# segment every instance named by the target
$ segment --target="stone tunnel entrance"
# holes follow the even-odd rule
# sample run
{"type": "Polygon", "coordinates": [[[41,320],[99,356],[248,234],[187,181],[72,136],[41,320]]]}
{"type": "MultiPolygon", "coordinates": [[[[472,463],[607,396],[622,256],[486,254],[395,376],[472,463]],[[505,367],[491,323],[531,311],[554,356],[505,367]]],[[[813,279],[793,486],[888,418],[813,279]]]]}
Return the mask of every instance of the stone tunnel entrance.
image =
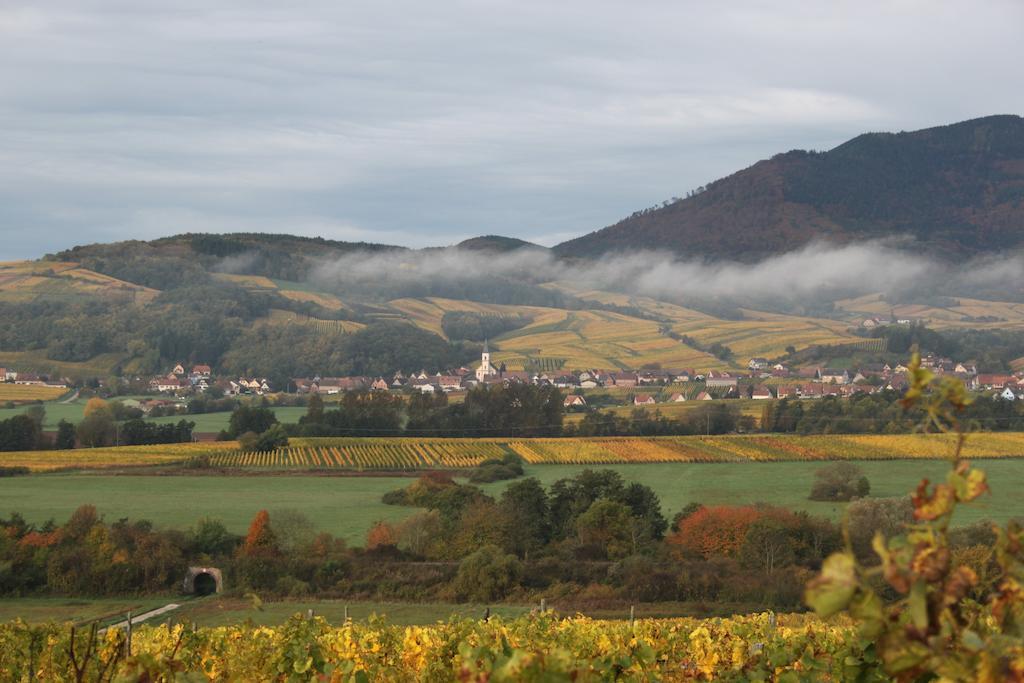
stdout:
{"type": "Polygon", "coordinates": [[[193,581],[194,589],[194,594],[203,596],[213,594],[217,592],[217,582],[211,574],[204,572],[195,577],[193,581]]]}
{"type": "Polygon", "coordinates": [[[183,591],[188,594],[203,596],[222,592],[223,588],[223,582],[221,570],[214,567],[190,567],[183,582],[183,591]]]}

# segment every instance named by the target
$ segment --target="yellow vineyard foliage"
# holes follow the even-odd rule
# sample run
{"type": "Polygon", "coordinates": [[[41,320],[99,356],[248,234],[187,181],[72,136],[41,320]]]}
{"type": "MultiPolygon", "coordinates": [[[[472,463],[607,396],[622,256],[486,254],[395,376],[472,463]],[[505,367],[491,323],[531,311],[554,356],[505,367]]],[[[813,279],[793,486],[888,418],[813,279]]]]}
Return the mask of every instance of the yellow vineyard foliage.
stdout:
{"type": "MultiPolygon", "coordinates": [[[[182,680],[189,674],[198,674],[202,680],[323,681],[542,681],[841,680],[879,680],[871,655],[864,652],[849,620],[822,621],[805,615],[781,616],[766,614],[720,619],[679,619],[624,621],[596,621],[581,616],[563,619],[546,612],[507,621],[454,620],[429,626],[394,627],[379,621],[331,626],[320,618],[294,617],[278,628],[241,625],[192,630],[181,625],[139,628],[133,636],[132,656],[128,658],[124,632],[114,629],[99,637],[86,666],[105,667],[125,680],[182,680]]],[[[31,670],[39,680],[72,680],[70,628],[56,625],[33,627],[19,622],[0,626],[0,679],[22,681],[31,670]]],[[[86,658],[87,634],[78,633],[75,646],[79,666],[86,658]]],[[[84,680],[94,680],[95,672],[86,668],[84,680]]]]}
{"type": "Polygon", "coordinates": [[[17,451],[0,453],[0,466],[21,466],[37,472],[72,469],[157,465],[179,463],[195,456],[206,455],[224,450],[238,449],[235,442],[164,444],[152,446],[131,446],[51,451],[17,451]]]}
{"type": "Polygon", "coordinates": [[[68,393],[68,388],[39,385],[21,385],[5,382],[0,382],[0,402],[14,401],[13,402],[47,401],[56,399],[68,393]]]}
{"type": "MultiPolygon", "coordinates": [[[[743,462],[854,460],[941,459],[947,455],[955,437],[947,434],[911,434],[903,435],[780,435],[661,437],[548,438],[519,439],[497,438],[293,438],[288,447],[266,452],[243,452],[235,442],[154,445],[65,451],[36,451],[0,453],[0,465],[25,466],[37,471],[74,468],[170,464],[205,455],[211,466],[229,468],[396,470],[475,467],[483,461],[504,456],[511,450],[529,464],[580,464],[743,462]]],[[[965,448],[965,455],[974,459],[1024,457],[1024,432],[995,432],[974,435],[965,448]]]]}

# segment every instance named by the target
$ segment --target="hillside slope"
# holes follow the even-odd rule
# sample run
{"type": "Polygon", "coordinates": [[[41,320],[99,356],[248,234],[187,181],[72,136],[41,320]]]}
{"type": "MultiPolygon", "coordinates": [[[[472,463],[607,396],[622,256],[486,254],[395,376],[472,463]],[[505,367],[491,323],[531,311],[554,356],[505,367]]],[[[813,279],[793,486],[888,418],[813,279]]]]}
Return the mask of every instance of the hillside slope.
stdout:
{"type": "Polygon", "coordinates": [[[825,153],[794,151],[777,155],[711,184],[700,193],[661,208],[639,212],[614,225],[556,246],[555,253],[565,256],[592,256],[635,248],[666,249],[685,256],[747,261],[795,249],[818,239],[838,243],[895,236],[914,237],[918,247],[950,258],[1024,246],[1024,118],[1005,114],[912,132],[863,134],[825,153]]]}

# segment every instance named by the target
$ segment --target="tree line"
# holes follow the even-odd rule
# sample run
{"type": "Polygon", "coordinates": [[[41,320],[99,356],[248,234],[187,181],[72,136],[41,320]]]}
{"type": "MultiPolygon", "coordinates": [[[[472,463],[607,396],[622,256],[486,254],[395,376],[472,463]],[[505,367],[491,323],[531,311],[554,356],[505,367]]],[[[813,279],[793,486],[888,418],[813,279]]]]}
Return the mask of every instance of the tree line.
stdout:
{"type": "MultiPolygon", "coordinates": [[[[535,602],[541,598],[582,609],[608,607],[635,602],[683,601],[732,609],[800,609],[803,585],[827,555],[842,544],[840,529],[828,520],[768,505],[704,506],[695,501],[667,517],[651,488],[626,481],[613,470],[586,470],[545,488],[534,478],[516,480],[494,497],[441,473],[428,473],[405,488],[399,502],[421,506],[398,523],[373,523],[362,546],[356,548],[321,530],[297,510],[259,511],[244,536],[232,533],[218,520],[200,519],[189,530],[160,529],[145,521],[105,521],[93,506],[82,506],[64,523],[31,524],[15,513],[0,522],[0,595],[120,595],[172,591],[191,564],[222,568],[231,595],[254,591],[266,596],[387,600],[494,601],[535,602]]],[[[891,534],[913,520],[910,500],[903,498],[854,500],[846,511],[846,532],[857,558],[868,568],[878,563],[870,545],[877,530],[891,534]]],[[[982,578],[993,538],[990,526],[979,524],[954,530],[949,551],[978,570],[982,578]]],[[[994,587],[978,581],[973,594],[982,596],[994,587]]]]}

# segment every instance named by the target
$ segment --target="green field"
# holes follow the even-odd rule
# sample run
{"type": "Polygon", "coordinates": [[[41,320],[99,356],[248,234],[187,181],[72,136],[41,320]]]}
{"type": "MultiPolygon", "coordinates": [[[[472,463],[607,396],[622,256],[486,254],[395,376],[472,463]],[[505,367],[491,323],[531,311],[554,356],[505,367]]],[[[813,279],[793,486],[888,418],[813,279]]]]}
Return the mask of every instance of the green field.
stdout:
{"type": "MultiPolygon", "coordinates": [[[[261,610],[256,610],[248,600],[214,598],[191,602],[169,614],[171,619],[194,622],[201,626],[219,626],[236,624],[250,618],[255,624],[272,626],[279,625],[297,613],[306,614],[310,608],[333,624],[344,624],[346,606],[349,618],[355,621],[365,621],[373,615],[386,616],[389,623],[400,625],[420,625],[449,620],[452,616],[472,618],[481,618],[488,607],[482,605],[431,603],[390,603],[323,600],[319,601],[298,601],[264,602],[261,610]]],[[[512,619],[530,610],[529,606],[501,605],[490,607],[491,614],[512,619]]]]}
{"type": "MultiPolygon", "coordinates": [[[[42,404],[46,411],[43,429],[54,430],[62,419],[76,424],[82,420],[87,399],[80,398],[67,404],[59,401],[49,401],[42,404]]],[[[194,415],[178,415],[151,419],[157,423],[176,423],[183,418],[196,423],[195,433],[215,433],[227,428],[231,413],[227,411],[194,415]]],[[[306,414],[306,409],[302,407],[272,407],[279,420],[283,422],[297,422],[300,417],[306,414]]],[[[27,404],[13,408],[0,409],[0,421],[22,413],[28,409],[27,404]]]]}
{"type": "MultiPolygon", "coordinates": [[[[50,401],[40,404],[45,408],[46,412],[44,423],[44,429],[56,429],[58,423],[63,419],[76,423],[81,422],[86,401],[78,399],[69,403],[63,403],[59,401],[50,401]]],[[[25,412],[29,406],[24,405],[13,408],[0,409],[0,420],[6,419],[25,412]]]]}
{"type": "MultiPolygon", "coordinates": [[[[69,621],[78,623],[99,619],[103,622],[111,621],[129,610],[136,614],[174,602],[180,604],[179,608],[147,623],[174,622],[193,622],[200,626],[214,626],[231,625],[250,620],[259,625],[277,626],[297,613],[304,614],[309,610],[335,624],[344,623],[346,612],[352,621],[365,621],[374,615],[386,617],[389,623],[400,625],[419,625],[448,620],[452,617],[478,618],[483,616],[488,606],[467,604],[337,601],[333,600],[264,602],[258,610],[249,600],[234,598],[193,599],[172,593],[167,595],[132,598],[93,599],[89,598],[0,598],[0,623],[20,618],[30,623],[60,622],[69,621]]],[[[513,618],[530,610],[531,606],[499,605],[490,607],[491,615],[513,618]]]]}
{"type": "MultiPolygon", "coordinates": [[[[304,601],[290,600],[262,603],[262,609],[255,609],[250,601],[236,598],[208,598],[189,602],[168,615],[168,620],[195,622],[198,626],[228,626],[251,620],[257,625],[277,626],[296,614],[306,614],[309,608],[332,624],[343,624],[347,606],[349,619],[356,621],[366,621],[374,615],[385,618],[388,623],[399,625],[425,625],[456,618],[481,618],[489,608],[491,615],[507,619],[522,615],[538,605],[487,605],[440,603],[360,602],[337,600],[304,601]]],[[[680,602],[662,602],[658,603],[637,603],[634,614],[638,618],[666,618],[692,616],[724,616],[747,613],[757,608],[747,604],[726,602],[711,604],[680,602]]],[[[575,614],[579,612],[596,619],[628,619],[628,608],[578,609],[571,604],[549,603],[548,607],[564,614],[575,614]]],[[[5,606],[0,600],[0,611],[5,606]]]]}
{"type": "MultiPolygon", "coordinates": [[[[367,529],[376,520],[398,521],[414,511],[410,508],[383,505],[379,499],[384,492],[409,484],[409,477],[261,476],[118,476],[75,474],[44,474],[0,479],[0,514],[19,511],[31,522],[41,523],[52,517],[63,522],[79,504],[94,504],[108,520],[145,518],[162,527],[186,528],[204,515],[220,519],[234,532],[243,533],[259,509],[299,509],[323,530],[343,537],[351,544],[362,545],[367,529]]],[[[626,480],[650,485],[660,498],[667,517],[692,501],[707,504],[749,504],[763,502],[839,519],[844,505],[806,500],[818,462],[778,462],[774,463],[686,463],[613,465],[626,480]]],[[[999,521],[1024,515],[1018,492],[1024,487],[1024,459],[988,460],[980,465],[988,472],[993,493],[962,509],[956,522],[966,523],[988,518],[999,521]]],[[[941,461],[872,461],[860,463],[871,482],[874,496],[894,496],[909,493],[924,475],[935,481],[943,476],[947,465],[941,461]]],[[[585,469],[574,465],[527,466],[527,472],[547,485],[585,469]]],[[[508,483],[500,482],[483,486],[489,494],[498,495],[508,483]]]]}
{"type": "Polygon", "coordinates": [[[136,614],[162,606],[180,598],[180,596],[146,596],[142,597],[108,598],[104,599],[55,597],[25,598],[10,598],[0,599],[0,623],[20,618],[30,623],[39,623],[51,621],[68,621],[79,622],[100,619],[130,611],[136,614]]]}
{"type": "MultiPolygon", "coordinates": [[[[191,415],[180,415],[154,418],[150,420],[155,423],[176,423],[182,419],[195,422],[194,431],[198,433],[212,433],[227,429],[231,415],[229,411],[191,415]]],[[[298,422],[299,418],[306,414],[306,407],[271,407],[280,422],[285,423],[293,423],[298,422]]]]}
{"type": "MultiPolygon", "coordinates": [[[[438,603],[372,602],[341,600],[299,600],[265,601],[258,610],[248,599],[225,597],[195,599],[175,594],[135,598],[10,598],[0,599],[0,622],[22,619],[30,624],[69,621],[80,623],[98,619],[103,623],[112,622],[129,610],[136,614],[174,602],[182,607],[145,623],[149,624],[190,622],[202,627],[235,625],[250,619],[256,625],[278,626],[296,614],[306,615],[310,609],[333,624],[343,624],[346,612],[350,620],[363,623],[376,615],[395,625],[425,625],[456,618],[481,618],[489,608],[491,615],[505,619],[514,618],[533,609],[538,605],[489,605],[438,603]]],[[[740,603],[717,603],[712,605],[680,602],[635,604],[635,617],[640,618],[665,618],[685,616],[722,616],[749,612],[753,607],[740,603]]],[[[602,619],[628,619],[628,608],[582,609],[587,616],[602,619]]],[[[578,610],[574,606],[549,603],[549,607],[565,614],[575,614],[578,610]]]]}

